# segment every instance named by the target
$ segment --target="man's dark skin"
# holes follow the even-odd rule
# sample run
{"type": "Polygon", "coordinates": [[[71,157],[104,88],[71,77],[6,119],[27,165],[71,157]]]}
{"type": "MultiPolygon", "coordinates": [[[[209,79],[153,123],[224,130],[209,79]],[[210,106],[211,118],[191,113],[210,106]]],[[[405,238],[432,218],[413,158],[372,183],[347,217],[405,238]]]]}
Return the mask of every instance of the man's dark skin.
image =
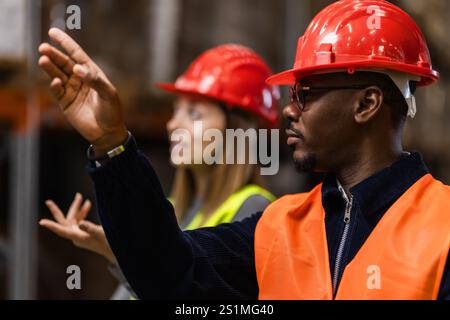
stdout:
{"type": "MultiPolygon", "coordinates": [[[[294,102],[284,108],[283,115],[288,121],[287,135],[293,138],[287,141],[294,152],[293,156],[297,167],[304,171],[327,172],[335,172],[342,185],[347,192],[351,188],[368,177],[395,162],[403,154],[402,143],[402,134],[404,126],[404,118],[396,122],[392,115],[393,111],[389,105],[385,103],[383,90],[376,86],[368,85],[366,89],[358,90],[340,90],[322,91],[311,93],[306,100],[305,109],[302,113],[294,102]]],[[[302,84],[313,87],[327,87],[372,84],[370,74],[350,75],[346,73],[334,73],[311,76],[301,80],[302,84]]]]}

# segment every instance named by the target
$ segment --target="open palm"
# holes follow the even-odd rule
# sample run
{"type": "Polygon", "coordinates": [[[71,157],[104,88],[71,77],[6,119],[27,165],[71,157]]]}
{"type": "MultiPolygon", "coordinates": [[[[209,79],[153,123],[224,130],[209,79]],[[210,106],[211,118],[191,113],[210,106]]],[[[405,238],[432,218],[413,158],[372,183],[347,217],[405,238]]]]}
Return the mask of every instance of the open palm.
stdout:
{"type": "Polygon", "coordinates": [[[116,89],[107,78],[103,72],[73,39],[64,32],[53,27],[49,32],[49,37],[62,47],[65,53],[47,43],[41,44],[39,48],[40,55],[39,65],[52,79],[50,86],[51,91],[56,98],[67,119],[76,130],[99,150],[103,152],[122,143],[127,138],[127,132],[124,124],[121,105],[116,89]]]}
{"type": "Polygon", "coordinates": [[[40,225],[50,230],[61,237],[71,240],[77,247],[83,248],[92,251],[101,255],[108,259],[112,264],[118,264],[111,249],[107,241],[104,231],[102,227],[86,220],[85,219],[92,205],[89,200],[83,201],[81,194],[77,193],[68,211],[67,215],[64,215],[60,208],[51,200],[46,201],[46,204],[53,216],[55,220],[43,219],[40,221],[40,225]]]}

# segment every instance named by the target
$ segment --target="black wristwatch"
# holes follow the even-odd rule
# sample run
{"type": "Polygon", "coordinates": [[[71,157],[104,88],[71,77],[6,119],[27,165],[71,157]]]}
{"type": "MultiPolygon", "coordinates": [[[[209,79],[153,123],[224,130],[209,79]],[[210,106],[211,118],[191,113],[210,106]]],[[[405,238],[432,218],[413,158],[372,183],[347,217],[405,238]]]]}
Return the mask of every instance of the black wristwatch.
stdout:
{"type": "Polygon", "coordinates": [[[128,136],[125,142],[119,146],[109,151],[104,155],[96,158],[95,154],[94,149],[92,145],[90,145],[87,151],[87,156],[90,161],[100,163],[111,159],[117,156],[125,151],[130,144],[133,139],[133,138],[132,134],[128,131],[128,136]]]}

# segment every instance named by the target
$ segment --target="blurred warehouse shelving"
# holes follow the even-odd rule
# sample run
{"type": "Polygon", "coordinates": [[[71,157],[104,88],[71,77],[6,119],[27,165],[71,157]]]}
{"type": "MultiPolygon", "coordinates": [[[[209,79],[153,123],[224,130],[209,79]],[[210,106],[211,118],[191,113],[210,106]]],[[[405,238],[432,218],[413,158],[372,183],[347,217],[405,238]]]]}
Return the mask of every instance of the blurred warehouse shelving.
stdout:
{"type": "MultiPolygon", "coordinates": [[[[329,0],[113,0],[0,0],[0,254],[0,297],[21,298],[107,298],[116,284],[108,274],[105,262],[38,228],[37,218],[48,215],[43,203],[48,198],[52,198],[64,208],[70,204],[73,194],[79,191],[93,198],[92,188],[84,168],[86,143],[68,126],[47,90],[48,78],[36,68],[37,46],[40,41],[47,41],[47,31],[50,26],[64,27],[67,5],[77,4],[81,9],[82,29],[69,32],[95,60],[117,86],[123,101],[128,126],[136,136],[145,152],[149,153],[167,192],[170,187],[172,172],[168,162],[168,148],[165,124],[170,117],[173,98],[154,89],[154,81],[173,81],[201,51],[219,44],[233,42],[250,46],[268,60],[273,69],[278,71],[291,67],[295,54],[297,38],[304,30],[313,15],[333,1],[329,0]],[[84,271],[84,289],[80,292],[69,292],[65,287],[65,266],[79,263],[84,271]]],[[[441,71],[442,79],[438,84],[418,93],[418,117],[408,123],[405,139],[406,148],[421,150],[435,177],[450,183],[450,56],[447,51],[450,46],[450,2],[442,0],[402,0],[393,2],[412,14],[424,31],[428,39],[435,68],[441,71]]],[[[269,179],[269,186],[278,195],[306,190],[318,177],[298,174],[298,179],[292,179],[293,169],[289,150],[283,146],[281,153],[281,166],[279,175],[269,179]]],[[[283,89],[285,103],[287,90],[283,89]]]]}

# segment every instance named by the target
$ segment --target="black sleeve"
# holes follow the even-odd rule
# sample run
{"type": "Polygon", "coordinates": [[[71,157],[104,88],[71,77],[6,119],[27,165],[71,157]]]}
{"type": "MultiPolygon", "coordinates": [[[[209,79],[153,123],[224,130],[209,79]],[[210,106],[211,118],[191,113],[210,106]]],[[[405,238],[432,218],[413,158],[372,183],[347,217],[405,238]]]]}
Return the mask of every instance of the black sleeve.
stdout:
{"type": "Polygon", "coordinates": [[[147,158],[139,151],[133,141],[126,151],[112,159],[103,166],[97,168],[92,162],[88,169],[94,183],[99,214],[109,242],[123,272],[139,298],[144,299],[256,299],[258,292],[254,262],[254,231],[261,214],[256,214],[242,221],[211,228],[200,229],[193,231],[182,232],[178,226],[173,207],[164,195],[159,180],[147,158]]]}
{"type": "Polygon", "coordinates": [[[441,284],[438,296],[438,300],[450,300],[450,253],[449,253],[441,282],[441,284]]]}

